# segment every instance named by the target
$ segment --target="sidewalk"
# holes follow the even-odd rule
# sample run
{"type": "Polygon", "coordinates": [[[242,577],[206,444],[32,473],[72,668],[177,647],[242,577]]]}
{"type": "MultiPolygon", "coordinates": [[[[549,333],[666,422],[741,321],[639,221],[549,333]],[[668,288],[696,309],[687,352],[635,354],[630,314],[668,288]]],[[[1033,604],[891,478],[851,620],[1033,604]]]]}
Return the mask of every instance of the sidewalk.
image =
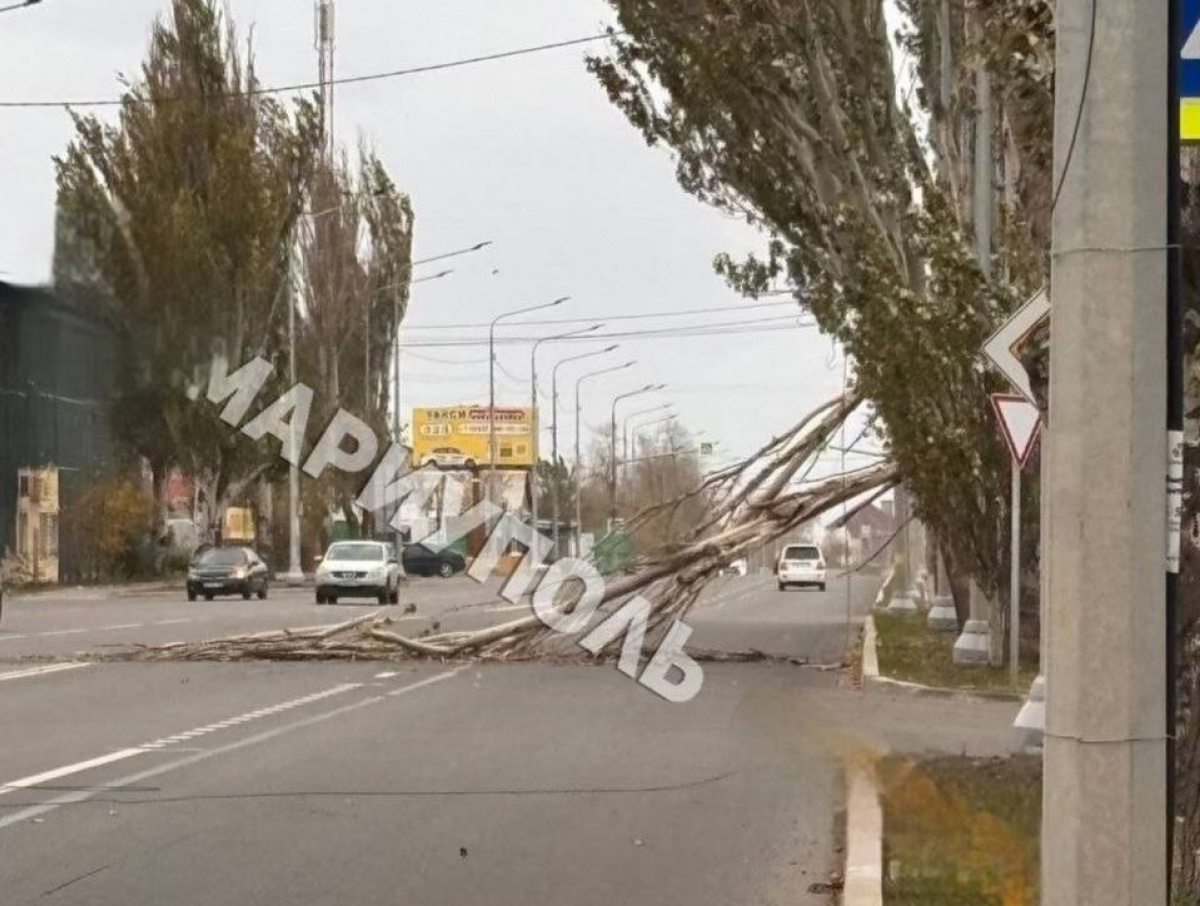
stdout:
{"type": "Polygon", "coordinates": [[[35,600],[40,598],[78,601],[133,597],[176,591],[184,591],[184,578],[173,580],[158,580],[134,583],[91,585],[70,585],[42,587],[27,591],[17,588],[7,588],[4,595],[11,600],[35,600]]]}

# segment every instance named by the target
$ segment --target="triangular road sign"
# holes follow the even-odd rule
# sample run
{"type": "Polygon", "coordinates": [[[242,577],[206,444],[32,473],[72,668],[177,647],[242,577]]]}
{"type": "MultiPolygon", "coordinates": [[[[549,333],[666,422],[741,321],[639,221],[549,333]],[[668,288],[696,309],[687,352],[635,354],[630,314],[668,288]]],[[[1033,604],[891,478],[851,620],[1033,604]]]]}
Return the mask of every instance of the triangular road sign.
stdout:
{"type": "Polygon", "coordinates": [[[1038,408],[1019,395],[998,393],[991,395],[991,401],[999,422],[1003,436],[1013,458],[1020,468],[1025,466],[1036,443],[1041,423],[1041,414],[1038,408]]]}

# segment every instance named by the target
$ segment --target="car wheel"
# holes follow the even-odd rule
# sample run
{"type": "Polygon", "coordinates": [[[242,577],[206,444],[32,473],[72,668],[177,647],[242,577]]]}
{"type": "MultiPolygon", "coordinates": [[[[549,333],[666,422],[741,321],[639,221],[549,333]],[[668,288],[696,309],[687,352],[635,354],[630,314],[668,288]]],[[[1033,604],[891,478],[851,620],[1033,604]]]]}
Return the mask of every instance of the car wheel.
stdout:
{"type": "Polygon", "coordinates": [[[391,590],[388,601],[392,605],[398,605],[400,596],[400,587],[399,583],[391,590]]]}
{"type": "Polygon", "coordinates": [[[822,592],[826,591],[826,584],[824,583],[819,583],[817,587],[818,587],[818,590],[822,592]]]}
{"type": "Polygon", "coordinates": [[[265,581],[259,591],[258,590],[257,596],[259,600],[265,600],[268,595],[268,585],[265,581]]]}
{"type": "Polygon", "coordinates": [[[437,568],[438,575],[443,578],[450,578],[455,572],[453,565],[448,562],[441,562],[437,568]]]}
{"type": "Polygon", "coordinates": [[[778,584],[778,590],[781,591],[785,591],[787,587],[786,583],[780,582],[778,584]]]}
{"type": "Polygon", "coordinates": [[[187,600],[190,602],[194,602],[197,598],[197,594],[193,591],[188,590],[187,595],[187,600]]]}
{"type": "Polygon", "coordinates": [[[315,602],[318,606],[326,604],[325,596],[318,590],[315,595],[315,602]]]}
{"type": "Polygon", "coordinates": [[[251,597],[251,591],[248,585],[241,593],[243,600],[249,600],[251,597]]]}
{"type": "Polygon", "coordinates": [[[210,602],[214,600],[214,595],[210,594],[205,594],[204,596],[205,600],[210,602]]]}

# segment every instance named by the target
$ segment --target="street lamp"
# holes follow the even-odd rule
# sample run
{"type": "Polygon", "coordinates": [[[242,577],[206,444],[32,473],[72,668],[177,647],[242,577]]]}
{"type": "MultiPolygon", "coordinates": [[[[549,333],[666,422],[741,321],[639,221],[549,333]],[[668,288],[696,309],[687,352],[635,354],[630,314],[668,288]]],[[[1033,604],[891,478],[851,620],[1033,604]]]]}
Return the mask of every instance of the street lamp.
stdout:
{"type": "MultiPolygon", "coordinates": [[[[536,414],[538,408],[537,397],[536,355],[541,343],[583,336],[599,329],[603,326],[601,322],[587,327],[536,339],[532,344],[531,355],[531,416],[535,425],[539,423],[536,414]]],[[[531,512],[533,527],[533,563],[539,563],[538,524],[538,469],[540,458],[538,447],[538,436],[536,430],[532,437],[533,455],[533,466],[531,476],[531,512]]]]}
{"type": "Polygon", "coordinates": [[[622,465],[629,459],[629,438],[628,433],[630,422],[643,415],[662,412],[664,410],[672,408],[674,404],[670,403],[665,403],[655,406],[639,410],[632,413],[625,417],[622,426],[622,465]]]}
{"type": "Polygon", "coordinates": [[[500,314],[491,321],[489,328],[489,401],[488,424],[488,486],[487,491],[489,502],[494,495],[494,476],[496,455],[494,414],[495,404],[495,364],[494,341],[495,329],[499,321],[524,314],[555,307],[569,300],[570,296],[564,296],[547,303],[531,306],[500,314]]]}
{"type": "MultiPolygon", "coordinates": [[[[557,386],[557,379],[558,369],[564,364],[609,353],[617,349],[620,344],[614,344],[602,349],[567,357],[556,362],[552,369],[552,421],[551,426],[552,462],[556,466],[558,461],[557,404],[558,399],[557,386]]],[[[553,520],[552,533],[555,552],[559,550],[559,538],[560,504],[558,493],[558,481],[551,481],[552,516],[553,520]]],[[[578,456],[578,441],[575,455],[578,456]]]]}
{"type": "Polygon", "coordinates": [[[665,388],[667,384],[649,384],[641,388],[616,396],[613,400],[611,408],[610,463],[609,495],[610,499],[610,528],[617,517],[616,494],[617,477],[616,462],[616,412],[618,403],[622,400],[648,393],[660,391],[665,388]]]}
{"type": "Polygon", "coordinates": [[[669,415],[636,425],[634,433],[634,454],[637,455],[637,445],[638,431],[658,425],[673,421],[678,418],[678,414],[671,414],[669,415]]]}
{"type": "Polygon", "coordinates": [[[576,482],[575,505],[575,537],[574,554],[577,558],[581,553],[581,485],[580,481],[582,473],[581,446],[580,434],[581,418],[580,388],[583,382],[591,378],[623,370],[636,365],[636,360],[632,360],[621,365],[615,366],[586,373],[578,378],[575,385],[575,466],[577,475],[576,482]]]}

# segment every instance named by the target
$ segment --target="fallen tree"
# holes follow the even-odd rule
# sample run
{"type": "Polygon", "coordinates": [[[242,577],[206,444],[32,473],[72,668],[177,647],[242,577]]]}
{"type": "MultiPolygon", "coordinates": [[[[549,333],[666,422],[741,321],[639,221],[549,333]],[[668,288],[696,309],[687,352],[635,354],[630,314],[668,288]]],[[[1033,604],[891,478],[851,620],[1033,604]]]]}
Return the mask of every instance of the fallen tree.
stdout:
{"type": "MultiPolygon", "coordinates": [[[[861,496],[880,492],[898,482],[898,469],[889,462],[813,481],[797,480],[797,475],[825,446],[860,402],[853,392],[826,402],[794,427],[740,463],[712,474],[686,496],[705,494],[711,499],[710,517],[685,540],[636,564],[631,574],[605,584],[600,607],[611,609],[639,594],[650,602],[645,635],[651,643],[691,609],[705,586],[725,565],[788,533],[825,512],[861,496]]],[[[133,656],[142,659],[225,660],[254,657],[298,660],[408,656],[437,658],[476,657],[505,660],[565,654],[564,643],[576,636],[555,632],[536,614],[482,629],[425,633],[411,638],[386,628],[393,622],[375,613],[335,625],[290,629],[204,641],[138,648],[133,656]]],[[[570,614],[582,593],[582,583],[569,577],[553,587],[555,608],[570,614]]],[[[621,644],[616,639],[594,654],[601,659],[610,656],[621,644]]],[[[678,499],[640,513],[633,521],[647,518],[652,510],[679,504],[678,499]]],[[[730,656],[753,658],[760,653],[740,652],[730,656]]]]}

